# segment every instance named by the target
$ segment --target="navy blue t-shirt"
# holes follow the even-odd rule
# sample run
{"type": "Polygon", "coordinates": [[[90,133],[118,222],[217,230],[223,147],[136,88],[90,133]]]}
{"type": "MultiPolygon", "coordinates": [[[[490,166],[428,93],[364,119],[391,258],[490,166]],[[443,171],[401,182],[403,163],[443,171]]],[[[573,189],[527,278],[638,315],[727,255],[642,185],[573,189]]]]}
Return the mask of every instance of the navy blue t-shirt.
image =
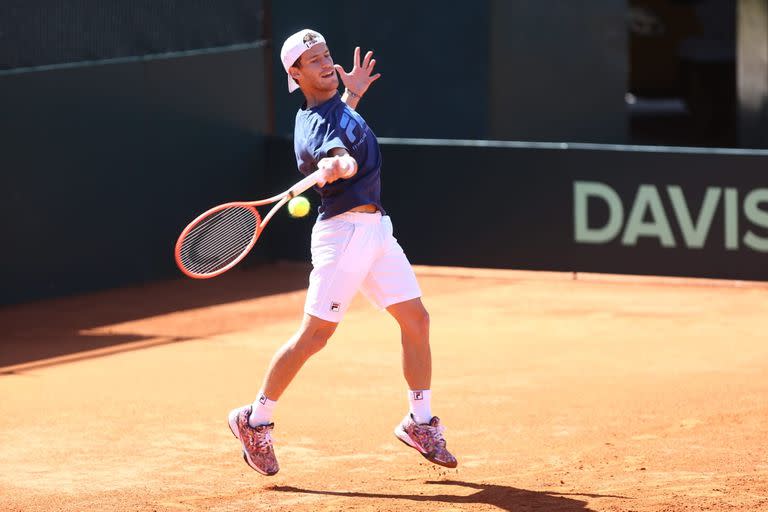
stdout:
{"type": "Polygon", "coordinates": [[[345,148],[358,164],[358,171],[351,179],[340,179],[321,188],[314,187],[321,197],[318,220],[327,219],[361,205],[374,204],[385,214],[381,201],[380,175],[382,159],[377,139],[362,117],[354,110],[345,104],[337,93],[334,97],[323,103],[312,108],[301,108],[296,115],[294,145],[298,168],[302,174],[307,175],[315,171],[319,160],[328,156],[328,152],[335,148],[345,148]]]}

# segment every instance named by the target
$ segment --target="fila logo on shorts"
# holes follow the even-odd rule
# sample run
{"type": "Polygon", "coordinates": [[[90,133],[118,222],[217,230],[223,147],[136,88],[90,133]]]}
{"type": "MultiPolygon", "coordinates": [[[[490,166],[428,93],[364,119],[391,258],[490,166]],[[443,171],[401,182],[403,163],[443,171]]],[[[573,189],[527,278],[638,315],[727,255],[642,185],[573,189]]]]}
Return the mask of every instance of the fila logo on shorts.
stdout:
{"type": "Polygon", "coordinates": [[[330,306],[330,311],[335,312],[339,312],[340,310],[340,303],[336,302],[332,302],[330,306]]]}

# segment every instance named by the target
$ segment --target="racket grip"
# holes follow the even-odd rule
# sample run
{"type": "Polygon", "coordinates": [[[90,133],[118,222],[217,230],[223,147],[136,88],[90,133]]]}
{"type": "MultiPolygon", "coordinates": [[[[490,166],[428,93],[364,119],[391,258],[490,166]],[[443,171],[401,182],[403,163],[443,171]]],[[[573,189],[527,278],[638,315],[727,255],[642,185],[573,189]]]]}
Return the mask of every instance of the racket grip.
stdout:
{"type": "Polygon", "coordinates": [[[305,177],[305,178],[298,182],[289,189],[287,193],[289,198],[292,198],[303,193],[308,189],[317,184],[321,171],[318,170],[305,177]]]}

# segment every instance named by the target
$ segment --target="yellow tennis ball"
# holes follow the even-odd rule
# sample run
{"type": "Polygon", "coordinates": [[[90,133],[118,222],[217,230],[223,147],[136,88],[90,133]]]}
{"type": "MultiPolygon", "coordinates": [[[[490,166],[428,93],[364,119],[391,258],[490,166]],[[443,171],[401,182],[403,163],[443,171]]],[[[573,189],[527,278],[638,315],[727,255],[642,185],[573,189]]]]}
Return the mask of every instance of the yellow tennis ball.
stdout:
{"type": "Polygon", "coordinates": [[[296,218],[305,216],[309,213],[310,207],[310,203],[304,196],[298,196],[291,199],[287,205],[288,211],[291,216],[296,218]]]}

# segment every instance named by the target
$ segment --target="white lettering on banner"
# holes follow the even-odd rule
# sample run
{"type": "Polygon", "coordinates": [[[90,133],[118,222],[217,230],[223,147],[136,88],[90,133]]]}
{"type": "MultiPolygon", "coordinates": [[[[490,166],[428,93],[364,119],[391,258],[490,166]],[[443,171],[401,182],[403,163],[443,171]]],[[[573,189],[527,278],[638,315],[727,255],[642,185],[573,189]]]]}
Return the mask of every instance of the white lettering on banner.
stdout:
{"type": "MultiPolygon", "coordinates": [[[[763,202],[768,202],[768,189],[757,189],[750,192],[746,197],[744,203],[744,210],[746,217],[755,224],[765,227],[768,226],[768,212],[764,211],[759,208],[759,204],[763,202]]],[[[758,236],[753,233],[748,231],[745,235],[743,240],[746,246],[754,250],[762,252],[768,252],[768,239],[758,236]]]]}
{"type": "Polygon", "coordinates": [[[574,206],[575,238],[577,242],[599,244],[608,242],[614,239],[621,230],[624,212],[620,197],[612,188],[604,184],[595,182],[574,182],[574,206]],[[605,226],[596,229],[588,227],[587,202],[590,196],[602,199],[608,205],[609,211],[608,221],[605,226]]]}
{"type": "MultiPolygon", "coordinates": [[[[725,250],[739,250],[739,192],[736,188],[707,187],[701,206],[697,214],[691,211],[682,187],[678,185],[659,186],[641,183],[633,200],[625,224],[624,205],[618,193],[606,183],[583,181],[575,181],[573,186],[574,212],[574,239],[577,243],[590,244],[604,244],[612,242],[621,234],[620,243],[625,246],[636,246],[640,237],[656,238],[662,247],[673,248],[680,246],[673,235],[670,221],[674,220],[682,235],[682,246],[691,249],[702,249],[706,244],[719,204],[723,203],[724,246],[725,250]],[[601,226],[590,225],[589,210],[590,200],[603,202],[609,211],[607,221],[601,226]],[[672,212],[665,211],[659,188],[664,189],[672,207],[672,212]]],[[[743,204],[743,214],[747,221],[757,227],[768,228],[768,209],[760,204],[768,204],[768,188],[759,188],[746,193],[743,204]]],[[[768,238],[747,230],[741,240],[747,248],[760,252],[768,252],[768,238]]]]}
{"type": "Polygon", "coordinates": [[[680,226],[686,246],[690,248],[695,248],[699,249],[704,247],[709,230],[716,211],[717,205],[721,195],[721,189],[714,187],[708,187],[706,190],[704,200],[696,222],[694,223],[681,187],[676,185],[667,187],[668,194],[671,200],[674,212],[680,226]]]}
{"type": "Polygon", "coordinates": [[[622,240],[623,245],[632,246],[636,245],[638,238],[642,236],[655,237],[659,239],[663,247],[674,247],[675,243],[659,194],[655,187],[651,185],[640,185],[629,216],[622,240]],[[646,223],[643,219],[647,216],[647,212],[651,214],[651,221],[646,223]]]}

